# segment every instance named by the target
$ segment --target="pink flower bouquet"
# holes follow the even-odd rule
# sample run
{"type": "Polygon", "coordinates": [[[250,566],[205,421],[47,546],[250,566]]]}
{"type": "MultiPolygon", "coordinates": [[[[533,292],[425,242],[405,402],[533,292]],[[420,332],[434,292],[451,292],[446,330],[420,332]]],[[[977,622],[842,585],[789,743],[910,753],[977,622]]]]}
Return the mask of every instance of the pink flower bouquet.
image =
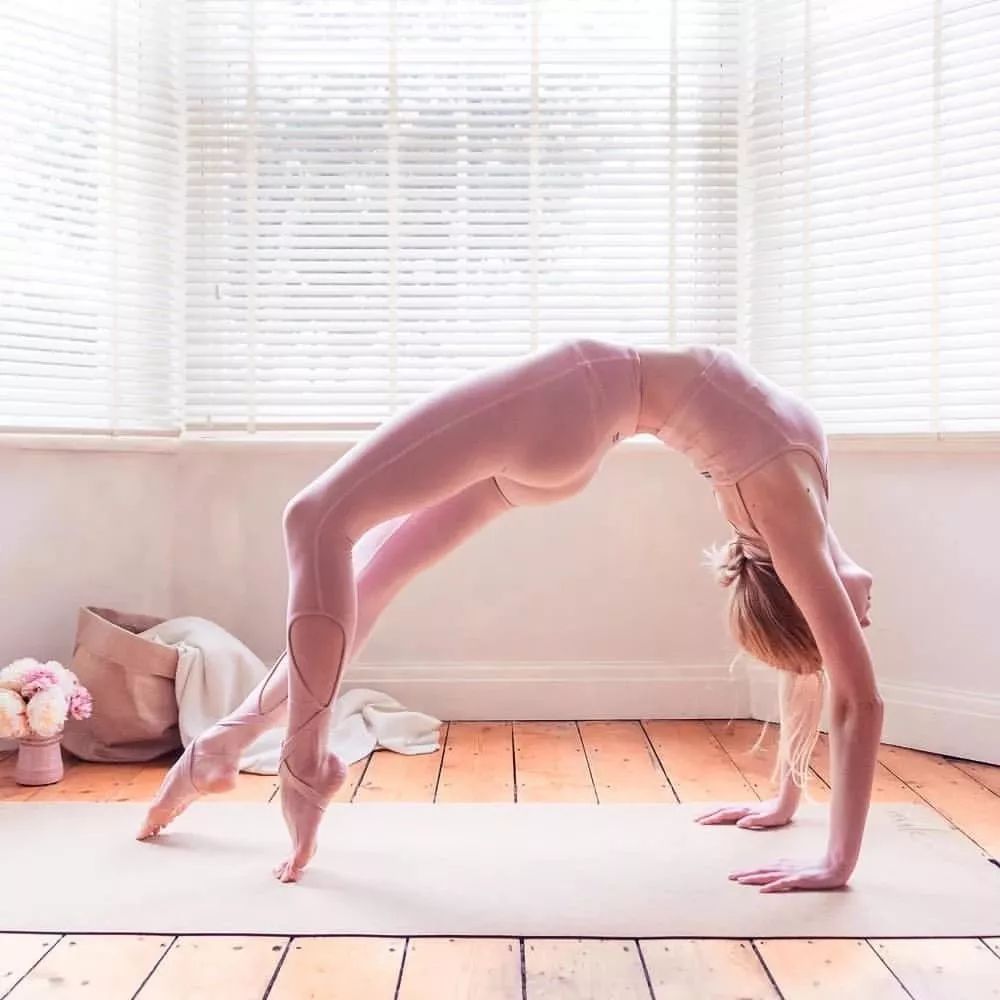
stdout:
{"type": "Polygon", "coordinates": [[[0,738],[26,739],[34,737],[43,738],[56,736],[61,732],[67,717],[85,719],[91,716],[92,700],[89,691],[82,686],[74,673],[54,660],[44,663],[28,658],[15,661],[0,671],[0,738]]]}

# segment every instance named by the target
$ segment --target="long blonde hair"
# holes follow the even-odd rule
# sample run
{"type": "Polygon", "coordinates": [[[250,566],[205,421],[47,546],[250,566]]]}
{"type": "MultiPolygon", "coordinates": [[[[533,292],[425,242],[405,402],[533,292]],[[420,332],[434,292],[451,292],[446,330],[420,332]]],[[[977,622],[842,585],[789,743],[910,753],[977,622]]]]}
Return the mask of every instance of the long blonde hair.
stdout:
{"type": "Polygon", "coordinates": [[[818,737],[824,690],[822,660],[811,629],[765,553],[738,535],[724,545],[708,550],[706,556],[720,584],[730,589],[728,615],[730,627],[739,645],[755,659],[779,669],[780,736],[775,772],[776,776],[786,769],[797,786],[805,787],[810,759],[818,737]]]}

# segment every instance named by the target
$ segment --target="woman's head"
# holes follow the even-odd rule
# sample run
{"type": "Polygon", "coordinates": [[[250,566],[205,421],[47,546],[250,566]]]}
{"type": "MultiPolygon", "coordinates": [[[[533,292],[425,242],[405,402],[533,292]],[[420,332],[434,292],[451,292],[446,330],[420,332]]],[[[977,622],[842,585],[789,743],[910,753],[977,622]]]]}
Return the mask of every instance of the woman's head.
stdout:
{"type": "Polygon", "coordinates": [[[810,758],[818,736],[824,684],[821,656],[812,633],[803,615],[778,576],[767,554],[737,535],[728,543],[708,553],[719,582],[731,590],[729,616],[731,628],[740,646],[758,660],[780,669],[779,686],[780,741],[775,763],[774,779],[779,780],[783,771],[787,771],[796,785],[806,787],[810,758]]]}
{"type": "Polygon", "coordinates": [[[799,674],[810,674],[821,670],[822,661],[813,635],[802,613],[778,576],[773,565],[764,553],[737,535],[728,543],[709,552],[711,564],[721,585],[730,589],[729,620],[734,637],[742,648],[758,660],[780,669],[799,674]]]}

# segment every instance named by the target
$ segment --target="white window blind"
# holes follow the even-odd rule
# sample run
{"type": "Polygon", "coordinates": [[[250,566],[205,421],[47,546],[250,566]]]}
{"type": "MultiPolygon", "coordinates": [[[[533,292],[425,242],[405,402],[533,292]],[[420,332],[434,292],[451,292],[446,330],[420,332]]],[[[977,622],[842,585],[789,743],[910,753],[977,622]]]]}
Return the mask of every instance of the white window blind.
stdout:
{"type": "Polygon", "coordinates": [[[177,283],[181,192],[179,7],[165,0],[90,0],[74,3],[57,0],[5,0],[0,10],[0,430],[39,430],[160,432],[178,427],[180,398],[176,357],[181,286],[177,283]]]}
{"type": "Polygon", "coordinates": [[[749,6],[744,39],[746,87],[742,96],[741,197],[741,345],[753,361],[779,381],[809,398],[833,433],[1000,431],[1000,2],[982,0],[759,0],[749,6]]]}
{"type": "Polygon", "coordinates": [[[7,0],[0,16],[0,429],[163,432],[368,426],[458,375],[568,336],[587,334],[640,343],[733,342],[770,375],[812,400],[831,432],[1000,432],[1000,0],[576,0],[85,0],[7,0]]]}
{"type": "Polygon", "coordinates": [[[640,343],[734,342],[736,329],[736,224],[737,0],[468,0],[298,0],[188,0],[187,424],[194,429],[312,428],[374,424],[426,392],[462,374],[562,338],[585,334],[640,343]]]}

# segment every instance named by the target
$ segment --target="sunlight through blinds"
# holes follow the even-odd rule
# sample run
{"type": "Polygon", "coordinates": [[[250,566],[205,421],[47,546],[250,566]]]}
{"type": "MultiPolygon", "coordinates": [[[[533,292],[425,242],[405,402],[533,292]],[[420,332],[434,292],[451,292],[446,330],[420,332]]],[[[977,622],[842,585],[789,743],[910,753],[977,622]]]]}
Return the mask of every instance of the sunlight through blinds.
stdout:
{"type": "Polygon", "coordinates": [[[8,0],[0,6],[0,322],[0,429],[11,431],[168,432],[180,429],[180,344],[182,201],[180,7],[168,0],[93,0],[72,4],[61,0],[8,0]]]}
{"type": "Polygon", "coordinates": [[[368,427],[453,378],[569,336],[588,335],[636,343],[735,342],[736,146],[738,5],[735,1],[583,0],[355,1],[190,0],[188,10],[187,420],[193,429],[368,427]]]}
{"type": "Polygon", "coordinates": [[[812,401],[830,432],[858,433],[1000,432],[1000,3],[980,0],[842,0],[827,2],[756,0],[744,25],[745,86],[741,95],[741,347],[764,372],[812,401]]]}

